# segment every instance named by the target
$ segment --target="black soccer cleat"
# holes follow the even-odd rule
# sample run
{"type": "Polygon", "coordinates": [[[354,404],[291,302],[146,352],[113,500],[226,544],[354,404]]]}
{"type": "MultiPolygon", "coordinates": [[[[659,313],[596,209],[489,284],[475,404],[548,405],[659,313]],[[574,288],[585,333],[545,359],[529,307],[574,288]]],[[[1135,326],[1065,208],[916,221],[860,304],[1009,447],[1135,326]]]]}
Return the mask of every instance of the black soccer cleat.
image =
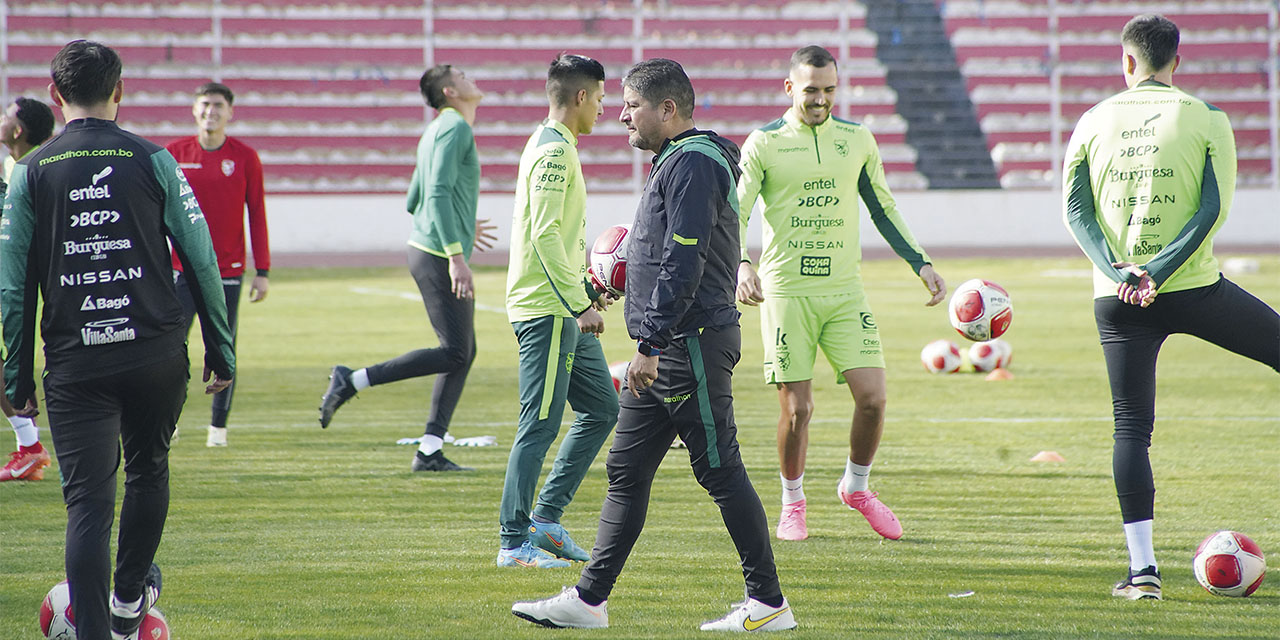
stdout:
{"type": "Polygon", "coordinates": [[[415,455],[411,468],[415,472],[447,472],[472,471],[473,468],[460,466],[446,458],[441,451],[437,451],[429,456],[418,451],[415,455]]]}
{"type": "Polygon", "coordinates": [[[128,610],[120,606],[117,598],[113,592],[110,602],[110,625],[113,640],[131,640],[135,637],[147,614],[157,601],[160,595],[162,584],[162,573],[156,564],[152,563],[144,579],[144,587],[140,606],[136,613],[129,615],[128,610]]]}
{"type": "Polygon", "coordinates": [[[356,395],[356,390],[351,380],[352,372],[350,368],[338,364],[332,370],[328,387],[321,400],[319,421],[322,428],[327,428],[331,421],[336,410],[347,401],[356,395]]]}
{"type": "Polygon", "coordinates": [[[1160,574],[1155,566],[1149,566],[1140,571],[1130,570],[1126,578],[1115,585],[1112,592],[1113,596],[1134,600],[1149,599],[1162,600],[1161,586],[1162,587],[1160,574]]]}

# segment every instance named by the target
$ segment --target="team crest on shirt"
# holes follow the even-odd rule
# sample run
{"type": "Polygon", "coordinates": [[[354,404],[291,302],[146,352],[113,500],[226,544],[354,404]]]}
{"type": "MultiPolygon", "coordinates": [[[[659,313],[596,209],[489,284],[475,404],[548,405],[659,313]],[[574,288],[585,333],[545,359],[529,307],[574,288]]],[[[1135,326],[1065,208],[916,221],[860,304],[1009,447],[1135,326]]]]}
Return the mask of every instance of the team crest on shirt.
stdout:
{"type": "Polygon", "coordinates": [[[235,167],[235,162],[229,159],[225,159],[221,161],[221,170],[224,176],[230,177],[234,171],[235,167]]]}
{"type": "Polygon", "coordinates": [[[834,145],[835,149],[841,157],[847,157],[849,149],[847,141],[843,139],[834,139],[834,145]]]}

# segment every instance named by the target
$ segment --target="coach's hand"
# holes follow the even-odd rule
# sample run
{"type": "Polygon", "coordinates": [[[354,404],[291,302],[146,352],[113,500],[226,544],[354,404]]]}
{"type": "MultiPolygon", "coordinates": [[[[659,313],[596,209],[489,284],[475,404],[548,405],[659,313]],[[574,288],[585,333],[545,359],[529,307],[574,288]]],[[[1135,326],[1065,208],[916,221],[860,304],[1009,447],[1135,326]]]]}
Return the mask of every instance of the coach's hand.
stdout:
{"type": "Polygon", "coordinates": [[[586,310],[577,317],[577,323],[579,328],[582,333],[590,333],[598,336],[604,332],[604,322],[603,318],[593,306],[589,306],[586,310]]]}
{"type": "Polygon", "coordinates": [[[498,239],[495,234],[490,233],[491,230],[496,230],[499,226],[495,224],[488,224],[490,219],[477,219],[475,239],[473,245],[478,250],[484,251],[492,249],[498,239]]]}
{"type": "Polygon", "coordinates": [[[254,303],[262,301],[267,295],[269,287],[269,281],[267,276],[257,275],[252,279],[249,297],[250,302],[254,303]]]}
{"type": "Polygon", "coordinates": [[[657,378],[658,362],[660,356],[646,356],[637,352],[627,370],[628,386],[633,396],[639,399],[640,391],[648,388],[653,385],[657,378]]]}
{"type": "Polygon", "coordinates": [[[461,253],[449,257],[449,272],[451,280],[451,290],[458,299],[474,299],[474,286],[472,273],[461,253]]]}
{"type": "Polygon", "coordinates": [[[933,268],[931,264],[924,264],[919,271],[919,276],[929,292],[933,294],[930,300],[926,302],[926,306],[935,306],[945,298],[947,293],[947,288],[944,280],[933,268]]]}
{"type": "Polygon", "coordinates": [[[215,394],[229,387],[232,383],[232,379],[222,379],[213,373],[211,367],[204,366],[202,381],[208,383],[205,390],[205,394],[215,394]]]}
{"type": "Polygon", "coordinates": [[[738,274],[738,282],[736,290],[736,297],[738,302],[749,306],[756,306],[764,300],[761,281],[756,270],[750,262],[744,261],[739,263],[738,274]]]}

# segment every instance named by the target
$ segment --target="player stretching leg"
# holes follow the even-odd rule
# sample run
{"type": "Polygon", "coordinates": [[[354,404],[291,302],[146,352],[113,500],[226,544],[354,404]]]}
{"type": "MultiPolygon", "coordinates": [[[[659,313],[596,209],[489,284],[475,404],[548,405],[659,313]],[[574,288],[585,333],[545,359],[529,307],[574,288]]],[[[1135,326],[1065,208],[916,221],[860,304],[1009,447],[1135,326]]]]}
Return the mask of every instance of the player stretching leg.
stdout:
{"type": "Polygon", "coordinates": [[[420,93],[439,114],[426,129],[418,145],[418,156],[410,187],[407,208],[413,217],[413,230],[409,241],[408,262],[439,344],[438,348],[413,350],[389,361],[356,370],[340,365],[334,367],[319,410],[320,425],[327,428],[337,409],[361,390],[373,386],[426,375],[437,374],[424,435],[411,467],[413,471],[469,471],[444,457],[441,448],[476,352],[474,325],[474,285],[469,263],[472,247],[488,248],[493,238],[476,218],[480,168],[472,128],[477,108],[484,94],[462,71],[449,65],[438,65],[426,71],[420,79],[420,93]]]}
{"type": "Polygon", "coordinates": [[[1153,547],[1154,483],[1148,452],[1154,427],[1157,353],[1165,339],[1176,332],[1190,334],[1280,371],[1280,314],[1221,275],[1212,250],[1212,238],[1224,222],[1234,197],[1237,159],[1233,132],[1225,112],[1172,86],[1178,62],[1178,26],[1160,15],[1139,15],[1128,22],[1122,31],[1123,75],[1129,89],[1096,105],[1081,117],[1069,142],[1064,169],[1064,217],[1069,230],[1094,266],[1094,313],[1110,381],[1114,422],[1113,473],[1130,560],[1128,575],[1113,588],[1113,595],[1133,600],[1162,598],[1162,585],[1153,547]]]}
{"type": "Polygon", "coordinates": [[[869,490],[868,479],[883,429],[886,398],[885,364],[876,323],[863,290],[860,271],[859,197],[882,236],[919,276],[932,297],[925,304],[933,307],[946,297],[946,285],[908,229],[887,186],[877,144],[868,128],[830,115],[839,85],[836,61],[828,51],[815,45],[794,52],[784,87],[793,104],[783,117],[751,133],[744,145],[738,194],[741,209],[742,259],[738,271],[737,301],[750,306],[760,305],[766,382],[777,385],[781,410],[777,434],[782,486],[782,506],[776,536],[787,541],[807,539],[806,500],[803,485],[809,423],[814,410],[812,382],[816,351],[819,346],[837,373],[837,382],[847,382],[855,403],[850,436],[850,453],[836,493],[847,506],[860,512],[878,534],[893,540],[902,536],[902,528],[894,513],[869,490]],[[764,248],[758,274],[746,252],[746,225],[757,197],[764,201],[764,248]]]}

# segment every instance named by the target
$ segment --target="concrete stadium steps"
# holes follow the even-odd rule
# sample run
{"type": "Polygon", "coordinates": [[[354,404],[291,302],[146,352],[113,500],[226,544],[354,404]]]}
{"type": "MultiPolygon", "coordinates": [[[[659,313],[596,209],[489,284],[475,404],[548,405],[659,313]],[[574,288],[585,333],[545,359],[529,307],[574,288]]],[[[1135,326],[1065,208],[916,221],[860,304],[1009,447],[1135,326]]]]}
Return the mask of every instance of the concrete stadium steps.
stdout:
{"type": "MultiPolygon", "coordinates": [[[[1051,186],[1048,3],[1041,0],[949,0],[945,4],[946,29],[950,35],[990,149],[1005,186],[1051,186]]],[[[1270,132],[1266,120],[1270,107],[1267,96],[1267,0],[1205,1],[1164,8],[1164,13],[1179,24],[1182,34],[1180,52],[1183,62],[1174,78],[1177,86],[1222,108],[1232,119],[1240,155],[1239,170],[1241,184],[1263,184],[1270,174],[1270,132]]],[[[1086,3],[1059,3],[1062,137],[1064,144],[1080,114],[1098,102],[1125,89],[1117,58],[1120,29],[1135,14],[1149,8],[1115,0],[1096,0],[1086,3]]]]}

